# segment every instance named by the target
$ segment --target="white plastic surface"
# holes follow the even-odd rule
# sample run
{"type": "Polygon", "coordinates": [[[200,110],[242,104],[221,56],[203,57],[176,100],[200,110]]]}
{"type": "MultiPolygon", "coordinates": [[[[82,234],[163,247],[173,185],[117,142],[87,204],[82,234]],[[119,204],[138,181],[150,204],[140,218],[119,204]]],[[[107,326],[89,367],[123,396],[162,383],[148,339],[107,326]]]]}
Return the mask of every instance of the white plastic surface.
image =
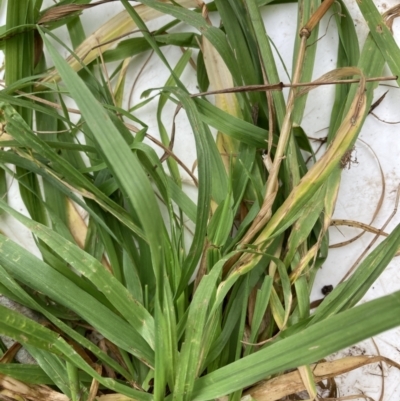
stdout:
{"type": "MultiPolygon", "coordinates": [[[[380,228],[394,209],[397,189],[400,183],[400,125],[383,123],[370,115],[362,131],[353,156],[356,161],[343,171],[340,194],[334,217],[355,220],[369,224],[380,195],[382,184],[377,158],[380,163],[385,177],[386,189],[383,204],[373,225],[380,228]],[[376,158],[370,149],[374,150],[376,158]]],[[[343,248],[331,249],[328,259],[317,276],[310,300],[322,298],[321,289],[325,284],[336,286],[374,236],[366,233],[354,243],[343,248]]],[[[296,25],[297,4],[288,4],[280,6],[270,6],[264,14],[267,29],[290,73],[292,62],[292,50],[296,25]]],[[[311,92],[307,105],[302,126],[310,137],[325,137],[334,91],[333,87],[324,86],[311,92]]],[[[363,393],[378,400],[382,386],[381,371],[378,365],[371,365],[336,379],[342,396],[363,393]]],[[[328,14],[321,23],[315,72],[315,78],[335,67],[337,43],[334,20],[328,14]]],[[[156,56],[152,56],[145,70],[138,78],[132,100],[132,104],[139,102],[141,93],[148,88],[162,86],[169,77],[168,71],[158,60],[156,56]]],[[[361,302],[367,301],[400,290],[400,261],[395,258],[361,302]]],[[[174,150],[186,165],[191,167],[195,161],[193,135],[183,113],[179,114],[176,127],[176,140],[174,150]]],[[[380,85],[373,98],[377,99],[389,88],[387,96],[375,112],[380,118],[391,122],[400,121],[400,93],[398,89],[380,85]]],[[[400,363],[400,327],[373,338],[380,353],[400,363]]],[[[114,3],[92,9],[83,13],[83,20],[87,35],[121,9],[120,5],[114,3]]],[[[384,365],[385,389],[384,400],[400,400],[400,371],[384,365]]],[[[0,221],[1,229],[13,238],[31,248],[33,244],[28,233],[8,218],[2,217],[0,221]]],[[[157,126],[154,116],[157,105],[153,102],[141,109],[136,115],[149,125],[148,133],[157,136],[157,126]]],[[[371,339],[334,355],[335,359],[345,355],[378,354],[371,339]]],[[[366,25],[355,1],[346,0],[348,7],[356,22],[362,45],[367,33],[366,25]]],[[[344,241],[358,234],[359,230],[348,227],[330,228],[331,243],[344,241]]],[[[149,54],[138,57],[132,64],[126,84],[129,89],[138,74],[141,66],[149,54]]],[[[163,52],[173,66],[182,54],[178,49],[164,48],[163,52]]],[[[188,66],[183,79],[192,93],[198,91],[192,77],[192,67],[188,66]]],[[[171,126],[174,107],[169,106],[163,113],[164,123],[169,130],[171,126]]],[[[397,4],[397,0],[375,0],[381,12],[397,4]]],[[[23,209],[14,186],[10,187],[10,196],[19,211],[23,209]]],[[[400,221],[400,211],[391,221],[386,229],[389,233],[400,221]]],[[[396,21],[393,27],[395,38],[400,44],[400,21],[396,21]]],[[[188,182],[187,189],[195,197],[189,178],[183,175],[188,182]]],[[[284,70],[280,67],[281,81],[288,82],[284,70]]],[[[160,20],[150,23],[151,29],[160,25],[160,20]]],[[[387,75],[393,74],[386,70],[387,75]]]]}

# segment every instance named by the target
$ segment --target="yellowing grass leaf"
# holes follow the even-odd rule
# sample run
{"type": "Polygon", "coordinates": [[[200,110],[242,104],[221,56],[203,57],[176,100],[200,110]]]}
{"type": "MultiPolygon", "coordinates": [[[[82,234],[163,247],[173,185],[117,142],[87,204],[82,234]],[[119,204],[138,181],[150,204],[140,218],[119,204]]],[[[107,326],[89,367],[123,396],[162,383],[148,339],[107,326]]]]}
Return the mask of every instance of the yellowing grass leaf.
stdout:
{"type": "Polygon", "coordinates": [[[87,226],[84,220],[78,211],[76,207],[69,198],[67,201],[67,209],[68,223],[71,233],[79,247],[83,249],[85,244],[86,234],[87,236],[87,226]]]}
{"type": "Polygon", "coordinates": [[[316,386],[311,368],[310,366],[306,365],[298,367],[298,372],[299,372],[304,385],[311,399],[315,400],[317,396],[317,391],[316,386]]]}
{"type": "MultiPolygon", "coordinates": [[[[232,75],[226,65],[222,58],[208,39],[203,36],[202,47],[204,61],[210,83],[211,90],[220,90],[230,88],[234,86],[232,75]]],[[[217,137],[217,145],[222,157],[226,170],[229,171],[230,165],[230,159],[238,153],[239,143],[234,139],[226,135],[222,132],[218,132],[217,137]]],[[[235,94],[231,93],[232,94],[219,94],[215,95],[215,105],[220,109],[236,117],[241,117],[241,114],[238,102],[235,94]]]]}
{"type": "MultiPolygon", "coordinates": [[[[76,71],[79,71],[82,67],[82,62],[87,65],[97,58],[100,52],[104,52],[117,44],[119,39],[125,35],[129,34],[137,28],[131,17],[126,11],[122,11],[99,28],[91,35],[74,51],[75,57],[72,55],[67,58],[68,65],[76,71]]],[[[149,21],[162,16],[162,13],[142,4],[135,7],[136,11],[144,21],[149,21]]],[[[40,82],[57,82],[61,79],[57,70],[54,70],[40,82]]],[[[197,7],[197,0],[178,0],[175,2],[185,7],[197,7]]],[[[166,3],[166,0],[161,1],[166,3]]]]}
{"type": "MultiPolygon", "coordinates": [[[[293,190],[281,206],[272,217],[266,226],[254,242],[257,245],[262,246],[273,233],[275,235],[288,226],[296,219],[304,206],[313,196],[329,176],[334,169],[338,166],[343,156],[349,148],[354,142],[359,131],[360,124],[363,120],[366,109],[365,78],[361,73],[361,80],[356,94],[351,105],[351,107],[338,130],[335,138],[325,153],[311,169],[307,173],[293,190]]],[[[246,271],[254,266],[260,258],[252,255],[245,255],[236,267],[237,274],[242,274],[246,271]]],[[[334,76],[345,76],[359,74],[360,70],[356,68],[347,68],[328,73],[323,79],[330,79],[334,76]]]]}

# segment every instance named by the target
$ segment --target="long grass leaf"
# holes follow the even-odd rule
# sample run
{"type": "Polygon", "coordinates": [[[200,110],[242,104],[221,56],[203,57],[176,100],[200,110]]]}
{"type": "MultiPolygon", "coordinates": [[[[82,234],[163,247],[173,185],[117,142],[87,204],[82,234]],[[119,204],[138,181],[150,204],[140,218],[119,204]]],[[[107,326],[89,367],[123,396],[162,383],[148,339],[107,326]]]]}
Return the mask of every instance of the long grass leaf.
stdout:
{"type": "Polygon", "coordinates": [[[23,344],[33,345],[57,355],[62,355],[77,366],[88,373],[102,384],[108,388],[140,401],[151,401],[153,397],[145,392],[136,390],[119,383],[113,379],[105,378],[100,375],[81,358],[72,347],[65,342],[65,340],[56,333],[51,331],[43,326],[18,313],[0,305],[0,329],[2,334],[7,335],[23,344]]]}
{"type": "Polygon", "coordinates": [[[154,346],[154,321],[152,317],[142,305],[130,295],[124,286],[106,270],[101,263],[72,243],[50,229],[25,217],[8,206],[4,202],[0,200],[0,207],[5,210],[28,228],[71,266],[90,280],[97,288],[101,290],[118,311],[129,321],[133,328],[138,331],[149,344],[154,346]]]}
{"type": "MultiPolygon", "coordinates": [[[[395,76],[400,70],[400,50],[391,32],[386,23],[386,16],[390,17],[391,14],[381,15],[372,0],[366,0],[357,4],[367,23],[371,34],[389,67],[395,76]]],[[[400,76],[397,79],[397,84],[400,85],[400,76]]]]}
{"type": "Polygon", "coordinates": [[[196,381],[192,397],[193,401],[203,401],[222,396],[248,386],[273,374],[318,360],[328,355],[376,334],[394,327],[400,324],[400,291],[343,312],[299,332],[295,336],[284,339],[270,345],[266,348],[205,376],[196,381]],[[346,335],[343,335],[343,327],[346,327],[346,335]]]}
{"type": "Polygon", "coordinates": [[[360,265],[352,276],[345,282],[336,288],[323,302],[317,310],[312,321],[313,323],[327,318],[332,315],[355,306],[362,298],[368,290],[391,261],[398,250],[400,245],[400,226],[397,226],[392,232],[388,238],[380,244],[377,247],[360,265]]]}
{"type": "Polygon", "coordinates": [[[164,224],[150,183],[136,155],[132,153],[121,135],[112,122],[109,116],[81,79],[76,75],[68,64],[62,58],[50,43],[45,36],[42,36],[59,72],[70,92],[80,109],[83,116],[91,131],[95,134],[94,138],[102,152],[110,169],[120,183],[121,187],[140,220],[146,235],[147,240],[152,251],[153,265],[154,270],[158,271],[162,258],[159,244],[163,243],[164,224]],[[130,171],[135,171],[135,187],[132,186],[132,178],[130,171]]]}
{"type": "MultiPolygon", "coordinates": [[[[358,133],[361,122],[365,116],[366,111],[365,86],[365,81],[358,88],[357,94],[352,101],[352,107],[347,114],[345,119],[339,129],[336,137],[327,151],[318,162],[314,165],[293,190],[278,210],[273,216],[254,243],[260,244],[266,241],[273,232],[278,233],[284,228],[286,228],[293,223],[295,219],[299,217],[300,209],[294,206],[296,203],[301,209],[308,202],[337,166],[345,153],[354,142],[358,133]],[[312,181],[314,185],[309,185],[312,181]]],[[[248,262],[242,263],[241,267],[237,268],[237,272],[242,271],[255,264],[259,258],[254,258],[253,262],[248,262]]],[[[244,259],[251,260],[251,256],[244,259]]]]}
{"type": "Polygon", "coordinates": [[[127,351],[132,353],[146,361],[151,365],[153,364],[154,354],[150,347],[135,329],[134,329],[120,317],[111,311],[56,271],[23,248],[3,236],[0,236],[0,262],[9,273],[16,279],[28,286],[45,294],[57,302],[68,307],[81,316],[114,342],[127,351]],[[26,264],[21,264],[17,262],[22,258],[26,260],[26,264]],[[31,275],[33,268],[36,275],[31,275]]]}
{"type": "Polygon", "coordinates": [[[52,323],[80,345],[86,348],[107,365],[126,378],[130,378],[129,373],[118,364],[110,357],[106,353],[102,351],[90,341],[71,328],[65,323],[58,319],[51,313],[41,306],[20,287],[16,282],[4,269],[0,264],[0,273],[2,280],[2,282],[10,292],[10,294],[15,295],[19,298],[18,302],[44,315],[52,323]]]}
{"type": "MultiPolygon", "coordinates": [[[[87,65],[97,58],[99,54],[98,46],[101,44],[101,52],[111,48],[116,42],[120,38],[138,28],[129,14],[125,11],[118,14],[111,19],[104,25],[99,28],[84,41],[75,51],[76,56],[71,56],[67,58],[67,62],[75,71],[79,71],[82,67],[81,60],[87,65]]],[[[143,4],[136,7],[136,11],[143,21],[148,21],[160,17],[162,14],[143,4]]],[[[52,82],[56,82],[60,80],[59,71],[53,70],[41,83],[52,82]]],[[[196,7],[197,4],[195,0],[178,0],[177,2],[187,7],[196,7]]]]}
{"type": "Polygon", "coordinates": [[[205,325],[208,316],[207,313],[209,303],[212,301],[213,294],[216,290],[216,283],[224,263],[228,258],[222,258],[212,269],[209,275],[205,276],[198,287],[190,307],[188,319],[186,327],[185,338],[180,355],[178,368],[175,385],[175,391],[173,395],[173,400],[177,401],[181,400],[186,401],[192,399],[192,393],[195,380],[200,373],[200,368],[202,364],[202,350],[205,345],[202,340],[204,335],[205,325]]]}

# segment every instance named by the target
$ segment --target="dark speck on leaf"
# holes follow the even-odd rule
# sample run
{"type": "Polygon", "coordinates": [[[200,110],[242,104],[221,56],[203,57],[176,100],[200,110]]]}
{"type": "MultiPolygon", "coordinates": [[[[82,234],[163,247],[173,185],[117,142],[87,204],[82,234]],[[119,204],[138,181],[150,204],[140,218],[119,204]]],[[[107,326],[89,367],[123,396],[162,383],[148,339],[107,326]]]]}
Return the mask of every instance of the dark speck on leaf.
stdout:
{"type": "Polygon", "coordinates": [[[322,287],[321,291],[323,295],[328,295],[331,291],[332,293],[333,287],[332,285],[331,285],[324,285],[326,286],[322,287]]]}

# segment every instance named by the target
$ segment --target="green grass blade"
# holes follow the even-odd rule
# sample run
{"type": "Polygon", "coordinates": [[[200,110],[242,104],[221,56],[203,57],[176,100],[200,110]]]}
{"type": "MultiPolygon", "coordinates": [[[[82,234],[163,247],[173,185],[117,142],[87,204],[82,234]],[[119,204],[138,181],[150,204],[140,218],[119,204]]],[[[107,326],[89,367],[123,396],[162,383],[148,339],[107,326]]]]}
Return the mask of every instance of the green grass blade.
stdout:
{"type": "Polygon", "coordinates": [[[400,85],[400,79],[399,75],[400,67],[400,50],[391,32],[386,24],[385,17],[381,15],[372,0],[366,0],[357,4],[367,23],[371,34],[389,67],[394,75],[398,76],[397,80],[397,84],[400,85]]]}
{"type": "Polygon", "coordinates": [[[393,258],[400,247],[400,224],[392,232],[383,242],[376,247],[360,265],[351,277],[347,281],[343,283],[330,293],[318,308],[313,318],[312,323],[325,319],[332,315],[344,310],[351,308],[357,304],[362,298],[384,270],[393,258]]]}
{"type": "MultiPolygon", "coordinates": [[[[269,40],[258,6],[255,0],[246,0],[245,3],[251,20],[252,26],[258,44],[260,57],[263,67],[268,79],[268,84],[274,84],[280,82],[279,76],[277,70],[269,40]]],[[[277,116],[279,126],[282,124],[286,108],[282,92],[273,90],[272,95],[277,116]]]]}
{"type": "Polygon", "coordinates": [[[42,36],[44,41],[53,59],[55,66],[77,104],[90,130],[95,134],[95,139],[110,169],[114,174],[133,209],[140,220],[152,253],[153,268],[157,273],[161,267],[162,255],[160,251],[160,246],[164,241],[162,234],[165,229],[152,187],[136,155],[130,151],[128,146],[106,112],[84,83],[54,48],[43,34],[42,36]],[[132,178],[131,171],[135,171],[135,185],[132,185],[132,178]]]}
{"type": "Polygon", "coordinates": [[[58,303],[66,306],[82,317],[95,327],[98,331],[106,336],[117,345],[141,359],[152,365],[154,360],[154,353],[142,337],[131,326],[118,316],[71,282],[59,273],[18,245],[3,236],[0,236],[0,247],[2,251],[0,255],[0,262],[12,277],[34,289],[48,296],[58,303]],[[27,262],[23,264],[18,263],[19,259],[23,259],[27,262]],[[35,275],[31,276],[32,269],[35,269],[35,275]]]}
{"type": "Polygon", "coordinates": [[[98,358],[114,370],[119,373],[124,377],[131,379],[129,373],[118,364],[110,357],[106,353],[102,351],[90,341],[75,331],[62,321],[58,319],[47,310],[39,305],[36,301],[27,294],[4,269],[0,264],[0,274],[2,281],[11,295],[14,295],[18,297],[18,302],[42,314],[57,327],[64,332],[71,338],[79,344],[90,351],[98,358]]]}
{"type": "MultiPolygon", "coordinates": [[[[319,31],[317,26],[312,31],[308,39],[309,46],[306,49],[303,64],[302,73],[299,82],[310,82],[312,78],[317,48],[318,33],[319,31]]],[[[304,27],[315,10],[317,9],[321,2],[320,0],[299,0],[298,5],[298,20],[296,32],[300,32],[300,28],[304,27]]],[[[302,120],[307,99],[307,96],[302,96],[296,100],[292,113],[292,121],[294,125],[300,125],[302,120]]],[[[295,41],[293,58],[292,71],[295,71],[301,39],[300,41],[300,35],[295,35],[295,41]]]]}
{"type": "Polygon", "coordinates": [[[208,102],[202,99],[196,99],[196,104],[200,113],[202,121],[229,136],[253,147],[262,148],[267,148],[268,131],[262,128],[231,115],[208,102]]]}
{"type": "MultiPolygon", "coordinates": [[[[165,126],[162,121],[162,112],[164,107],[169,99],[169,95],[165,93],[161,93],[157,108],[157,121],[161,139],[165,146],[170,146],[170,139],[167,132],[165,126]]],[[[192,53],[191,51],[186,51],[179,60],[174,69],[174,73],[177,78],[181,76],[191,57],[192,53]]],[[[168,167],[171,175],[176,183],[181,187],[181,181],[177,163],[173,158],[169,157],[167,160],[168,167]]],[[[164,86],[172,86],[175,81],[174,76],[171,75],[166,82],[164,86]]]]}
{"type": "MultiPolygon", "coordinates": [[[[149,43],[145,38],[137,37],[138,38],[133,38],[122,41],[117,45],[115,49],[111,49],[104,52],[103,57],[105,62],[107,63],[124,59],[143,53],[152,49],[149,43]]],[[[194,33],[171,33],[169,34],[155,35],[154,38],[159,47],[163,47],[169,45],[173,45],[192,48],[198,48],[198,40],[200,39],[199,35],[194,33]]]]}
{"type": "Polygon", "coordinates": [[[22,343],[27,343],[28,338],[24,337],[24,331],[29,329],[29,344],[48,351],[54,354],[62,355],[62,352],[52,347],[54,340],[54,334],[48,330],[44,332],[41,330],[37,330],[38,324],[18,313],[7,308],[0,304],[0,331],[2,335],[6,335],[22,343]]]}
{"type": "Polygon", "coordinates": [[[247,387],[273,374],[314,362],[328,355],[379,333],[400,325],[400,291],[392,294],[356,307],[329,318],[310,327],[297,332],[295,336],[278,341],[255,353],[205,376],[196,381],[192,397],[192,401],[205,401],[231,393],[236,390],[247,387]],[[346,331],[342,332],[345,326],[346,331]]]}
{"type": "MultiPolygon", "coordinates": [[[[270,276],[266,276],[261,287],[257,292],[256,301],[254,308],[254,312],[253,317],[251,321],[251,334],[249,339],[249,343],[256,343],[257,339],[262,320],[266,312],[267,308],[269,304],[272,286],[272,279],[270,276]]],[[[245,351],[245,356],[250,354],[254,346],[248,345],[245,351]]]]}
{"type": "Polygon", "coordinates": [[[58,356],[50,352],[29,345],[25,345],[25,347],[29,353],[43,370],[51,379],[58,388],[66,395],[71,399],[71,389],[67,373],[65,362],[61,360],[58,356]]]}
{"type": "Polygon", "coordinates": [[[145,392],[136,390],[119,383],[112,379],[102,377],[83,360],[70,345],[66,343],[62,337],[23,315],[0,305],[0,334],[9,336],[22,344],[32,345],[57,355],[63,355],[65,359],[69,361],[86,372],[100,383],[110,389],[140,401],[152,401],[152,396],[145,392]]]}
{"type": "Polygon", "coordinates": [[[192,399],[192,393],[195,380],[201,372],[200,369],[205,356],[202,352],[203,348],[208,346],[202,341],[208,316],[208,307],[211,302],[216,290],[216,284],[224,264],[228,258],[224,257],[212,269],[208,275],[204,276],[195,294],[190,306],[188,318],[186,325],[185,338],[180,354],[173,398],[174,401],[186,401],[192,399]]]}
{"type": "MultiPolygon", "coordinates": [[[[178,88],[171,87],[169,88],[164,88],[165,91],[173,93],[178,98],[186,112],[188,118],[194,133],[197,154],[198,166],[199,190],[198,189],[196,227],[192,243],[182,268],[183,274],[181,278],[177,296],[185,289],[190,278],[198,262],[203,249],[206,235],[207,224],[209,216],[212,185],[213,181],[211,171],[212,160],[210,154],[213,149],[213,154],[219,156],[211,135],[207,127],[202,123],[194,101],[184,92],[178,88]]],[[[225,188],[220,184],[220,190],[225,188]]]]}
{"type": "MultiPolygon", "coordinates": [[[[51,176],[53,181],[59,181],[57,186],[60,186],[60,181],[65,181],[58,177],[68,178],[69,184],[74,186],[80,193],[84,188],[84,194],[89,198],[95,199],[101,206],[127,225],[130,229],[140,237],[144,237],[143,230],[134,223],[131,216],[120,206],[107,197],[89,180],[66,160],[58,155],[52,148],[34,134],[16,111],[7,104],[2,102],[0,106],[2,110],[0,114],[0,121],[7,124],[8,131],[22,146],[30,148],[53,162],[53,168],[57,170],[58,175],[30,155],[21,151],[18,153],[29,160],[34,162],[37,166],[30,169],[36,173],[44,174],[44,170],[51,176]],[[85,193],[86,189],[90,193],[85,193]]],[[[68,196],[83,207],[87,208],[78,197],[74,196],[70,189],[70,194],[68,196]]],[[[3,154],[5,158],[9,155],[3,154]]]]}
{"type": "MultiPolygon", "coordinates": [[[[6,85],[11,85],[21,79],[32,76],[34,71],[34,33],[32,29],[25,32],[12,36],[6,40],[4,49],[5,53],[5,79],[6,85]]],[[[39,183],[35,175],[25,169],[17,168],[16,172],[21,181],[20,190],[21,197],[32,218],[44,224],[47,224],[46,214],[41,200],[39,183]]],[[[7,5],[6,30],[9,30],[21,25],[35,23],[34,18],[34,0],[22,0],[20,3],[9,1],[7,5]]],[[[32,109],[29,107],[22,107],[17,110],[29,126],[32,126],[32,109]]],[[[28,86],[25,90],[29,91],[32,89],[28,86]]]]}
{"type": "Polygon", "coordinates": [[[136,25],[150,45],[151,47],[158,56],[163,63],[169,70],[171,74],[175,81],[175,84],[183,90],[186,90],[185,86],[179,80],[178,76],[169,64],[169,63],[157,44],[153,37],[148,30],[147,27],[138,13],[130,4],[127,0],[120,0],[136,25]]]}
{"type": "Polygon", "coordinates": [[[100,262],[72,243],[50,229],[27,218],[6,205],[5,202],[0,200],[0,207],[21,222],[56,253],[75,269],[89,279],[108,299],[114,306],[131,325],[134,329],[138,331],[149,344],[154,348],[154,321],[152,317],[142,305],[130,295],[126,288],[112,275],[108,272],[100,262]]]}
{"type": "MultiPolygon", "coordinates": [[[[340,7],[339,16],[335,16],[339,33],[339,40],[337,60],[337,68],[349,66],[358,65],[358,61],[360,53],[358,45],[358,39],[355,30],[354,24],[344,4],[340,3],[340,7]]],[[[341,120],[338,116],[342,116],[345,109],[346,100],[351,85],[337,85],[335,89],[335,97],[334,104],[332,109],[328,134],[328,143],[330,143],[340,124],[341,120]]]]}
{"type": "Polygon", "coordinates": [[[22,381],[29,384],[38,384],[53,385],[54,383],[43,370],[43,369],[36,365],[13,363],[7,364],[0,364],[0,374],[4,375],[9,376],[17,380],[22,381]]]}
{"type": "Polygon", "coordinates": [[[142,3],[161,12],[172,16],[196,28],[211,42],[223,59],[231,73],[235,81],[239,83],[241,82],[240,72],[232,50],[228,43],[224,34],[221,30],[207,24],[206,20],[199,14],[193,11],[174,5],[162,3],[152,0],[143,0],[142,3]]]}

